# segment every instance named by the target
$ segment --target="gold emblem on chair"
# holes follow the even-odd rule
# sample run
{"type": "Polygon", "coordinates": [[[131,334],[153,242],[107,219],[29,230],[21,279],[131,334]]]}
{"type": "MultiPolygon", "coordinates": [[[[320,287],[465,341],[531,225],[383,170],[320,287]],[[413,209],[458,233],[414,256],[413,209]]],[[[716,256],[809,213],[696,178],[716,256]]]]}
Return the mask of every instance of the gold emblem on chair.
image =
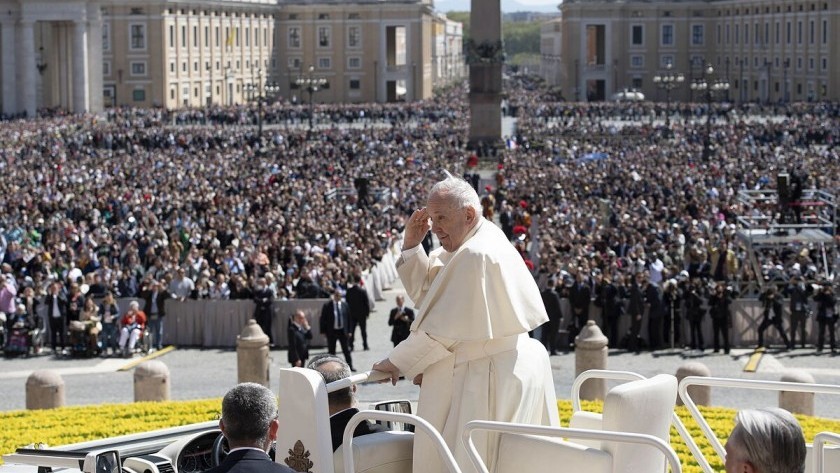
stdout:
{"type": "Polygon", "coordinates": [[[298,472],[305,473],[309,473],[311,468],[315,464],[309,460],[310,452],[306,450],[301,440],[297,440],[293,448],[293,449],[288,450],[289,456],[283,460],[289,467],[298,472]]]}

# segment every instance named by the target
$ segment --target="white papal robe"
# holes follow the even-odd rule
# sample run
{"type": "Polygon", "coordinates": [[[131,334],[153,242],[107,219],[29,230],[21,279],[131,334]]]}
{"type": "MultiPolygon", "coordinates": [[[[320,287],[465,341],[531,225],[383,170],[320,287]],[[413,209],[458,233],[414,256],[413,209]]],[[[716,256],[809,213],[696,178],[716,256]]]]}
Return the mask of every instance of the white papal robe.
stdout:
{"type": "MultiPolygon", "coordinates": [[[[440,247],[427,256],[421,245],[404,251],[397,263],[399,275],[418,312],[409,337],[392,350],[389,359],[409,379],[422,372],[423,377],[417,414],[432,424],[442,435],[463,472],[477,471],[471,463],[461,438],[464,425],[471,420],[488,420],[559,426],[555,392],[549,359],[544,346],[526,334],[548,320],[539,291],[522,258],[496,225],[482,218],[457,250],[451,253],[440,247]]],[[[413,473],[437,473],[445,470],[437,452],[427,437],[419,433],[415,435],[413,473]]],[[[496,435],[477,432],[472,435],[478,451],[492,473],[498,444],[496,435]]]]}

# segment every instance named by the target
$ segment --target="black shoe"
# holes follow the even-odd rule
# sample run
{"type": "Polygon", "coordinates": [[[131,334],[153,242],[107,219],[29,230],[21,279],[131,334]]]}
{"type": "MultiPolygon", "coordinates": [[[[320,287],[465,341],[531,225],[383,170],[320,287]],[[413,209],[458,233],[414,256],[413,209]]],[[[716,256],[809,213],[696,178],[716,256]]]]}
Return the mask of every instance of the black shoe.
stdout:
{"type": "Polygon", "coordinates": [[[357,370],[352,366],[350,366],[350,371],[353,372],[357,372],[357,370]]]}
{"type": "Polygon", "coordinates": [[[369,346],[364,346],[364,351],[369,351],[369,349],[370,351],[369,346]]]}
{"type": "Polygon", "coordinates": [[[550,356],[558,356],[559,354],[555,351],[551,351],[550,354],[550,356]]]}

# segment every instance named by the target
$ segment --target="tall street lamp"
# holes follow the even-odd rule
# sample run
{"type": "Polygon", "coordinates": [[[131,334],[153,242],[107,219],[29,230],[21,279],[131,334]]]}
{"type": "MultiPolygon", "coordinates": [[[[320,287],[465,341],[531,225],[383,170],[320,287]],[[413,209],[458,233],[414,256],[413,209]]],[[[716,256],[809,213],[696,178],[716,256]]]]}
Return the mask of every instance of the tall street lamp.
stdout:
{"type": "Polygon", "coordinates": [[[662,89],[666,91],[666,119],[665,123],[666,129],[670,130],[670,117],[671,113],[670,106],[670,96],[672,90],[682,85],[685,80],[684,73],[673,73],[673,64],[669,61],[665,68],[665,73],[654,75],[653,81],[657,88],[662,89]]]}
{"type": "Polygon", "coordinates": [[[309,112],[309,132],[311,133],[313,129],[314,106],[313,99],[314,94],[320,90],[329,88],[329,83],[324,77],[316,77],[314,72],[315,70],[314,66],[310,65],[308,69],[308,73],[300,76],[295,80],[294,84],[297,88],[301,88],[306,90],[308,94],[309,112]]]}
{"type": "Polygon", "coordinates": [[[262,83],[262,70],[257,68],[257,84],[250,83],[245,85],[245,92],[248,93],[252,100],[257,100],[258,106],[258,137],[262,137],[263,129],[263,125],[264,105],[268,99],[280,91],[280,85],[274,82],[266,83],[262,83]]]}
{"type": "Polygon", "coordinates": [[[703,159],[708,160],[712,154],[710,138],[711,132],[711,118],[712,112],[711,107],[714,94],[729,91],[730,85],[727,81],[719,79],[714,79],[714,67],[709,63],[704,70],[703,77],[692,82],[691,89],[698,92],[705,92],[706,106],[706,123],[703,150],[703,159]]]}

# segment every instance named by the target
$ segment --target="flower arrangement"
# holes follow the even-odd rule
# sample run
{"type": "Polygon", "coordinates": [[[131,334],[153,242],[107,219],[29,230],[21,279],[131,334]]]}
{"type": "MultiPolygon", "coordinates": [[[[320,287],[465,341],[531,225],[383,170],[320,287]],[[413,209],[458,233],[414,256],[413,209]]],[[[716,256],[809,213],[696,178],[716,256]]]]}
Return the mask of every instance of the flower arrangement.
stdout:
{"type": "MultiPolygon", "coordinates": [[[[0,454],[13,453],[17,448],[31,444],[62,445],[207,421],[216,419],[220,416],[221,399],[190,401],[148,402],[124,404],[106,404],[94,406],[78,406],[47,410],[31,410],[0,412],[0,454]]],[[[704,436],[686,408],[680,406],[675,410],[715,471],[723,469],[722,461],[704,436]]],[[[724,442],[734,425],[734,418],[737,411],[733,409],[700,406],[700,410],[718,438],[724,442]]],[[[797,415],[804,432],[806,441],[811,442],[817,433],[825,431],[840,432],[840,421],[797,415]]],[[[688,473],[703,473],[685,443],[672,426],[670,437],[672,446],[680,458],[684,471],[688,473]]],[[[568,426],[572,413],[572,403],[567,400],[557,400],[561,425],[568,426]]],[[[581,401],[582,410],[601,413],[604,404],[598,401],[581,401]]]]}

